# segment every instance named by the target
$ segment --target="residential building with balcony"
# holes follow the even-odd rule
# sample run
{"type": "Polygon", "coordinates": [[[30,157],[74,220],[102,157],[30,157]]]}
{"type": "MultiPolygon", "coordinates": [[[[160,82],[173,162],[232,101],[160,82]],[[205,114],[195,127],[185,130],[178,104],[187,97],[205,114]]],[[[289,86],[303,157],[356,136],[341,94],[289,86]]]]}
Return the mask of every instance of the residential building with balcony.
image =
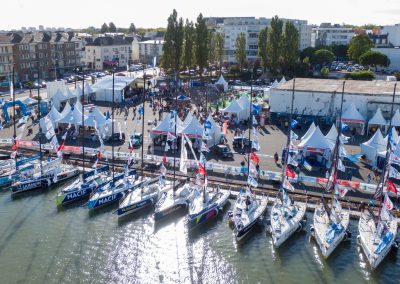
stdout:
{"type": "Polygon", "coordinates": [[[388,25],[383,27],[381,31],[383,33],[387,33],[388,35],[388,39],[389,43],[396,47],[400,47],[400,24],[397,24],[393,25],[388,25]]]}
{"type": "Polygon", "coordinates": [[[312,28],[312,33],[314,34],[313,39],[315,46],[343,45],[348,45],[352,39],[355,35],[353,28],[343,26],[336,24],[332,25],[331,23],[323,23],[318,27],[312,28]]]}
{"type": "Polygon", "coordinates": [[[100,36],[94,39],[92,43],[86,44],[85,51],[85,65],[90,68],[96,70],[101,70],[113,67],[119,67],[121,68],[128,65],[132,63],[132,38],[121,35],[117,35],[115,36],[100,36]]]}
{"type": "Polygon", "coordinates": [[[163,53],[163,50],[164,40],[150,40],[138,42],[136,43],[138,47],[137,49],[135,48],[139,53],[138,54],[138,58],[141,63],[143,63],[153,65],[154,61],[154,58],[156,58],[156,64],[157,66],[160,62],[161,57],[163,53]]]}

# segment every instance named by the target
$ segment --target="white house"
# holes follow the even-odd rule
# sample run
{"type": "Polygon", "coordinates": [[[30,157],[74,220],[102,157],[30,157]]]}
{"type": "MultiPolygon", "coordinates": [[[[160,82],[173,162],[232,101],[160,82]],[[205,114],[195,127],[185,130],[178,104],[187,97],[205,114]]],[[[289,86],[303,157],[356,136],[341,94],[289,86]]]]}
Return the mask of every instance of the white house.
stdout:
{"type": "Polygon", "coordinates": [[[134,58],[138,58],[138,60],[142,63],[149,64],[153,64],[154,57],[156,57],[156,64],[159,64],[163,51],[164,40],[146,40],[148,41],[137,42],[133,42],[134,48],[134,50],[139,53],[136,55],[135,53],[134,58]]]}

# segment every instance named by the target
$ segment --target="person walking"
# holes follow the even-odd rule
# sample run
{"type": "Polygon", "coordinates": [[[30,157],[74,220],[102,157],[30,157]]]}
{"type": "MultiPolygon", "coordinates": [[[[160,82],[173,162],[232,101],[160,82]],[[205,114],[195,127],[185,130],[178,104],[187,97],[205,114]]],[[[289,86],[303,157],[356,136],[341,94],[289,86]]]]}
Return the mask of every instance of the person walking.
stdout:
{"type": "Polygon", "coordinates": [[[351,169],[350,169],[347,176],[349,181],[353,180],[352,179],[352,173],[351,169]]]}
{"type": "Polygon", "coordinates": [[[367,180],[368,184],[372,183],[371,182],[371,173],[368,173],[367,180]]]}
{"type": "Polygon", "coordinates": [[[279,160],[279,156],[277,152],[275,152],[274,157],[275,164],[277,165],[279,160]]]}

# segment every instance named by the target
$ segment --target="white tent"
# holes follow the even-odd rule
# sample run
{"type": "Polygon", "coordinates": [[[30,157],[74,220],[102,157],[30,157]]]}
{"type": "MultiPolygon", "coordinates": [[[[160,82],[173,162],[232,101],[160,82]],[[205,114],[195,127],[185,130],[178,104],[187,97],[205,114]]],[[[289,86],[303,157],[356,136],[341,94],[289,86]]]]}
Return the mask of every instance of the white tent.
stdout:
{"type": "Polygon", "coordinates": [[[388,125],[388,123],[384,118],[382,114],[382,112],[379,106],[374,116],[369,120],[368,125],[368,126],[373,125],[384,126],[388,125]]]}
{"type": "Polygon", "coordinates": [[[189,111],[184,121],[183,122],[183,126],[185,126],[189,124],[193,116],[191,112],[189,111]]]}
{"type": "Polygon", "coordinates": [[[202,138],[203,134],[203,128],[201,124],[199,122],[196,117],[192,116],[191,120],[189,121],[187,125],[186,125],[180,129],[179,134],[185,134],[187,137],[192,138],[202,138]]]}
{"type": "Polygon", "coordinates": [[[305,140],[306,139],[315,131],[316,127],[314,122],[312,122],[312,123],[307,131],[301,138],[301,140],[305,140]]]}
{"type": "MultiPolygon", "coordinates": [[[[113,100],[112,96],[113,90],[113,80],[112,76],[107,76],[98,81],[96,84],[92,85],[92,89],[96,94],[96,101],[103,101],[112,102],[113,100]]],[[[122,102],[124,99],[124,89],[128,86],[133,82],[135,78],[133,77],[118,76],[114,76],[114,102],[122,102]]]]}
{"type": "Polygon", "coordinates": [[[49,116],[52,122],[54,128],[56,125],[56,121],[60,119],[61,119],[62,115],[59,113],[55,107],[52,107],[49,113],[49,116]]]}
{"type": "Polygon", "coordinates": [[[366,158],[370,161],[372,165],[376,165],[376,160],[378,152],[381,152],[386,150],[386,144],[381,132],[379,128],[371,138],[370,140],[361,144],[361,154],[366,156],[366,158]]]}
{"type": "Polygon", "coordinates": [[[337,138],[338,134],[338,132],[336,126],[333,124],[330,130],[325,136],[325,138],[334,143],[336,143],[337,138]]]}
{"type": "Polygon", "coordinates": [[[109,121],[107,121],[104,115],[99,111],[97,107],[96,106],[93,110],[84,121],[86,127],[87,126],[96,127],[99,129],[101,129],[106,124],[111,122],[109,121]]]}
{"type": "MultiPolygon", "coordinates": [[[[82,112],[78,108],[74,108],[70,110],[70,112],[64,115],[57,121],[55,122],[59,123],[70,124],[78,125],[82,125],[82,112]]],[[[87,118],[85,115],[84,120],[87,118]]]]}
{"type": "Polygon", "coordinates": [[[392,124],[391,122],[392,126],[394,126],[399,127],[400,125],[400,113],[398,108],[392,118],[392,124]]]}
{"type": "MultiPolygon", "coordinates": [[[[174,133],[175,131],[174,123],[172,122],[171,124],[171,113],[168,113],[164,118],[156,127],[151,130],[151,133],[156,134],[160,134],[167,135],[168,133],[169,132],[174,133]]],[[[179,117],[177,117],[177,133],[179,133],[182,128],[183,124],[183,123],[179,117]]]]}
{"type": "Polygon", "coordinates": [[[271,86],[271,88],[275,88],[279,86],[279,82],[275,79],[275,80],[271,86]]]}
{"type": "Polygon", "coordinates": [[[67,114],[71,111],[71,106],[69,102],[67,102],[65,106],[64,107],[64,108],[61,113],[61,117],[65,116],[67,114]]]}
{"type": "Polygon", "coordinates": [[[215,84],[217,86],[223,86],[224,91],[225,93],[228,89],[228,84],[222,75],[221,75],[219,79],[215,84]]]}
{"type": "Polygon", "coordinates": [[[250,110],[251,104],[249,99],[247,95],[245,94],[243,94],[239,99],[237,102],[241,107],[243,109],[243,113],[244,117],[249,117],[250,115],[250,110]]]}
{"type": "Polygon", "coordinates": [[[354,104],[352,103],[346,110],[342,115],[342,120],[343,122],[356,123],[360,123],[364,124],[366,120],[360,113],[356,108],[354,104]]]}
{"type": "Polygon", "coordinates": [[[56,107],[58,109],[60,108],[61,102],[67,101],[68,99],[63,93],[60,89],[57,89],[57,90],[53,96],[51,97],[52,105],[56,107]]]}
{"type": "Polygon", "coordinates": [[[397,142],[399,140],[399,136],[396,129],[394,128],[396,127],[391,127],[391,130],[388,131],[388,135],[384,138],[385,140],[386,145],[388,140],[389,135],[389,131],[391,131],[392,137],[391,139],[392,143],[397,142]]]}
{"type": "Polygon", "coordinates": [[[207,129],[208,135],[210,139],[207,140],[207,146],[210,147],[219,144],[220,141],[222,136],[222,133],[220,128],[215,122],[211,115],[209,115],[207,119],[211,124],[211,129],[207,129]]]}
{"type": "Polygon", "coordinates": [[[243,109],[238,103],[236,100],[233,100],[226,108],[222,110],[222,112],[231,114],[235,114],[237,116],[238,122],[241,120],[245,119],[243,116],[243,109]]]}
{"type": "Polygon", "coordinates": [[[279,81],[279,85],[281,85],[287,82],[286,81],[286,80],[284,76],[283,76],[280,82],[279,81]]]}
{"type": "Polygon", "coordinates": [[[332,149],[334,148],[334,144],[326,139],[324,135],[322,133],[319,127],[316,127],[316,128],[312,134],[307,138],[301,141],[298,145],[299,148],[304,148],[308,151],[315,151],[322,152],[326,150],[327,149],[332,149]]]}

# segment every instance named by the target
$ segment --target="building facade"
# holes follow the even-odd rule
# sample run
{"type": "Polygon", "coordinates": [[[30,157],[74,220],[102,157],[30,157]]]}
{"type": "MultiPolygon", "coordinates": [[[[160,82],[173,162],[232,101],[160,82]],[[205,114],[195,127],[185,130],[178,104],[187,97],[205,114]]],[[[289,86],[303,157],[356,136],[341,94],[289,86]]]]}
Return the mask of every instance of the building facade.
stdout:
{"type": "Polygon", "coordinates": [[[100,36],[94,39],[92,43],[88,43],[85,48],[85,64],[88,68],[96,70],[101,70],[113,67],[119,67],[121,68],[128,65],[132,63],[132,38],[128,38],[122,35],[110,36],[100,36]]]}
{"type": "Polygon", "coordinates": [[[61,77],[66,73],[70,73],[79,63],[78,58],[76,40],[73,32],[30,32],[26,33],[20,32],[10,32],[0,35],[0,75],[9,72],[14,68],[15,72],[15,76],[14,80],[17,82],[21,81],[50,80],[61,77]]]}
{"type": "Polygon", "coordinates": [[[400,47],[400,24],[395,24],[397,25],[384,26],[382,30],[382,33],[387,33],[388,35],[388,40],[393,46],[400,47]]]}
{"type": "MultiPolygon", "coordinates": [[[[160,62],[161,57],[163,53],[163,50],[164,40],[146,40],[148,41],[136,42],[138,46],[137,50],[136,48],[135,48],[139,53],[139,54],[138,58],[141,63],[153,65],[154,61],[154,58],[156,58],[156,64],[157,66],[160,62]]],[[[137,56],[134,57],[137,58],[137,56]]]]}
{"type": "Polygon", "coordinates": [[[346,27],[336,24],[332,25],[331,23],[323,23],[318,27],[312,28],[313,38],[314,43],[315,41],[315,46],[343,45],[349,44],[351,40],[355,35],[353,28],[346,27]]]}

